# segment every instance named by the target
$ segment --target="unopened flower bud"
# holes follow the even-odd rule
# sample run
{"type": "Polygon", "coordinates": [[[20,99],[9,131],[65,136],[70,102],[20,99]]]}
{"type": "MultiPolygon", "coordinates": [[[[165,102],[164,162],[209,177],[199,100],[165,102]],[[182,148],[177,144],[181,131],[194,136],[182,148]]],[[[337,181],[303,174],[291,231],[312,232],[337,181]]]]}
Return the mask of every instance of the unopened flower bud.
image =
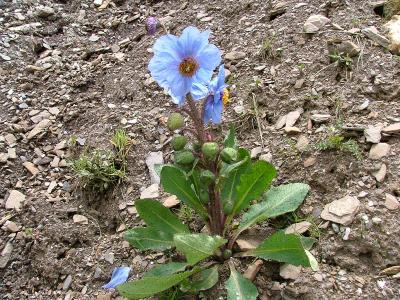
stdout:
{"type": "Polygon", "coordinates": [[[213,142],[207,142],[202,145],[202,151],[204,155],[205,158],[209,160],[213,160],[216,156],[219,150],[218,148],[218,144],[213,142]]]}
{"type": "Polygon", "coordinates": [[[237,151],[233,148],[227,147],[222,150],[220,154],[221,159],[226,163],[231,163],[237,160],[237,151]]]}
{"type": "Polygon", "coordinates": [[[179,135],[178,135],[174,137],[171,142],[172,148],[176,151],[182,150],[185,146],[187,143],[187,137],[179,135]]]}
{"type": "Polygon", "coordinates": [[[226,259],[230,258],[232,255],[232,251],[228,249],[225,249],[223,253],[223,257],[226,259]]]}
{"type": "Polygon", "coordinates": [[[147,32],[149,35],[153,35],[155,34],[157,30],[158,20],[154,17],[148,17],[146,20],[146,28],[147,32]]]}
{"type": "Polygon", "coordinates": [[[208,186],[211,183],[215,181],[215,174],[212,172],[208,170],[205,170],[201,172],[200,177],[201,182],[208,186]]]}
{"type": "Polygon", "coordinates": [[[173,131],[180,128],[184,126],[184,117],[179,113],[172,113],[169,117],[167,123],[168,128],[172,131],[173,131]]]}
{"type": "Polygon", "coordinates": [[[192,152],[187,150],[182,150],[184,151],[175,152],[174,158],[175,156],[175,162],[178,164],[185,165],[193,163],[193,162],[195,159],[195,158],[192,152]]]}

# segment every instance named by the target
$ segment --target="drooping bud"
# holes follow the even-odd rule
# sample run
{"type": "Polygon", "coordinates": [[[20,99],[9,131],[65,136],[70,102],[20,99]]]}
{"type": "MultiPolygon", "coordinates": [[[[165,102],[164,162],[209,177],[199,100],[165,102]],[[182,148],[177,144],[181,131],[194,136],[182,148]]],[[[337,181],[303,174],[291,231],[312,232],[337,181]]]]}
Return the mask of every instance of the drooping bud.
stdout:
{"type": "Polygon", "coordinates": [[[228,249],[225,249],[223,253],[223,257],[226,259],[230,258],[232,255],[232,251],[228,249]]]}
{"type": "Polygon", "coordinates": [[[195,158],[192,152],[187,150],[182,150],[184,151],[175,152],[174,156],[175,158],[175,162],[178,164],[185,165],[193,163],[193,162],[195,159],[195,158]]]}
{"type": "Polygon", "coordinates": [[[176,113],[176,112],[170,115],[167,122],[167,125],[170,130],[173,131],[180,128],[184,126],[184,118],[180,113],[176,113]]]}
{"type": "Polygon", "coordinates": [[[237,150],[233,148],[227,147],[222,150],[220,154],[221,159],[226,163],[231,163],[237,160],[237,150]]]}
{"type": "Polygon", "coordinates": [[[201,182],[207,186],[211,183],[215,181],[215,174],[212,172],[208,170],[203,170],[200,175],[200,178],[201,182]]]}
{"type": "Polygon", "coordinates": [[[146,28],[147,32],[149,35],[153,35],[155,34],[157,30],[158,20],[154,17],[148,17],[146,20],[146,28]]]}
{"type": "Polygon", "coordinates": [[[218,144],[213,142],[206,142],[208,143],[204,143],[202,147],[202,151],[204,155],[205,158],[209,160],[213,160],[216,156],[219,150],[218,148],[218,144]]]}
{"type": "Polygon", "coordinates": [[[172,148],[176,151],[182,150],[185,146],[187,143],[187,137],[179,135],[178,135],[174,137],[171,142],[172,148]]]}

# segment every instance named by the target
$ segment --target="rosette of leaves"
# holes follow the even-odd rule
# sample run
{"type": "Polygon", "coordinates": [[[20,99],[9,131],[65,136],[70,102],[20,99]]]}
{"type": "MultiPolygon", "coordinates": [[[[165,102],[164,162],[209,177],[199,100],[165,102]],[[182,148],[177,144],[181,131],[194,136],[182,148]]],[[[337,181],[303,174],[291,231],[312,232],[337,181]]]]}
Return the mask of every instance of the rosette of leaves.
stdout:
{"type": "MultiPolygon", "coordinates": [[[[210,234],[190,232],[189,227],[181,222],[171,211],[156,200],[144,199],[135,202],[138,213],[147,226],[128,230],[125,235],[126,240],[137,249],[162,251],[172,249],[182,254],[185,259],[157,266],[149,271],[140,279],[117,286],[121,295],[129,299],[142,299],[177,286],[186,293],[195,293],[212,288],[219,280],[218,270],[233,254],[237,257],[249,256],[301,266],[317,268],[316,260],[309,251],[313,243],[313,239],[295,234],[287,234],[283,231],[278,231],[265,239],[256,249],[240,253],[233,245],[242,232],[255,225],[286,213],[295,211],[304,200],[309,190],[309,186],[302,183],[291,183],[269,188],[277,173],[274,167],[266,161],[252,161],[248,150],[237,146],[234,129],[231,129],[214,157],[204,155],[197,145],[191,149],[188,145],[177,151],[191,151],[195,159],[189,164],[183,165],[178,163],[160,166],[161,183],[165,191],[177,196],[180,201],[196,211],[209,229],[210,234]],[[232,226],[234,219],[238,225],[232,226]]],[[[256,286],[249,280],[245,278],[230,264],[230,277],[225,283],[228,299],[254,300],[259,295],[256,286]]]]}

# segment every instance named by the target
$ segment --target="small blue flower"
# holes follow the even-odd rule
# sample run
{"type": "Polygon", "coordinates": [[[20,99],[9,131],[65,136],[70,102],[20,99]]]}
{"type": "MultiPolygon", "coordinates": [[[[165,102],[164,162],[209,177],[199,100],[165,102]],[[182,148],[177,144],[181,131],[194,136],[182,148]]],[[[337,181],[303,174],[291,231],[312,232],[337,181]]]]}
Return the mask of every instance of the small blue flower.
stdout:
{"type": "MultiPolygon", "coordinates": [[[[209,43],[208,39],[211,31],[200,32],[196,27],[188,27],[183,30],[182,35],[178,37],[170,34],[165,35],[159,38],[154,45],[153,49],[154,55],[149,64],[149,69],[154,80],[163,88],[167,90],[172,97],[174,103],[181,105],[184,103],[186,95],[191,92],[194,82],[202,90],[206,89],[205,85],[210,81],[214,69],[220,64],[221,58],[220,50],[214,45],[209,43]]],[[[191,94],[195,100],[199,100],[198,94],[191,94]]]]}
{"type": "Polygon", "coordinates": [[[116,268],[115,268],[112,274],[111,279],[107,284],[102,286],[103,288],[108,289],[115,289],[117,286],[126,282],[129,276],[129,275],[131,268],[129,267],[118,267],[116,268]]]}
{"type": "Polygon", "coordinates": [[[215,124],[220,124],[221,120],[223,107],[228,101],[229,94],[226,88],[225,81],[225,72],[224,65],[219,66],[219,72],[217,76],[210,82],[209,86],[209,90],[208,94],[204,108],[204,123],[208,124],[210,121],[215,124]]]}

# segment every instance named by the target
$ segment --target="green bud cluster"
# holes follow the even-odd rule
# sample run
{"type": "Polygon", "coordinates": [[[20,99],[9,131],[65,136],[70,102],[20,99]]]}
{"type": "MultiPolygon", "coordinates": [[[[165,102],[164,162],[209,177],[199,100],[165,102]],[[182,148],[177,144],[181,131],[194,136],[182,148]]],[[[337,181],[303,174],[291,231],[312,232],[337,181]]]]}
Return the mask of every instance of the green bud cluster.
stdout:
{"type": "Polygon", "coordinates": [[[214,142],[206,142],[208,143],[204,143],[202,147],[202,152],[205,158],[205,159],[210,160],[216,159],[215,158],[217,154],[218,154],[219,150],[218,144],[214,142]]]}

